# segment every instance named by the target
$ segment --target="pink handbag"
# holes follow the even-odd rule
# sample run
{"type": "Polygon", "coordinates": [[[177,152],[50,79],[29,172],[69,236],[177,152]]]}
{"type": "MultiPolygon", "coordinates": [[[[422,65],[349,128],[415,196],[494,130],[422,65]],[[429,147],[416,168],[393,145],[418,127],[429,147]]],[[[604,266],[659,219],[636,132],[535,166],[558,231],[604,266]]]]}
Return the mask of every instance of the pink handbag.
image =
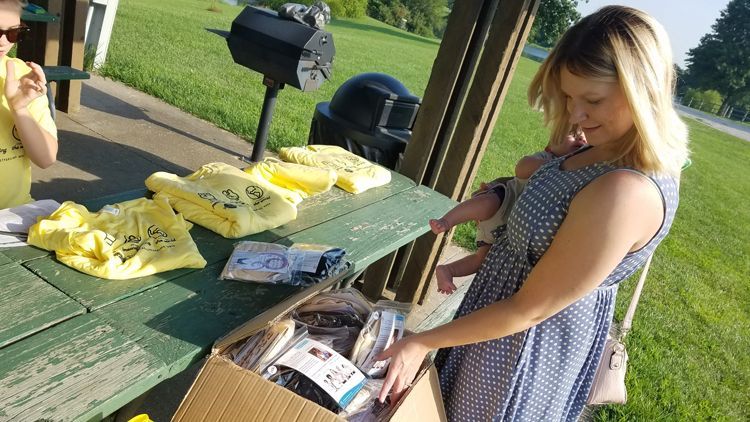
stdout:
{"type": "Polygon", "coordinates": [[[628,358],[624,340],[631,328],[633,318],[643,286],[646,277],[652,260],[652,254],[647,259],[625,316],[617,339],[608,334],[602,355],[594,377],[587,401],[587,405],[610,404],[624,404],[627,400],[627,393],[625,383],[625,376],[628,358]]]}

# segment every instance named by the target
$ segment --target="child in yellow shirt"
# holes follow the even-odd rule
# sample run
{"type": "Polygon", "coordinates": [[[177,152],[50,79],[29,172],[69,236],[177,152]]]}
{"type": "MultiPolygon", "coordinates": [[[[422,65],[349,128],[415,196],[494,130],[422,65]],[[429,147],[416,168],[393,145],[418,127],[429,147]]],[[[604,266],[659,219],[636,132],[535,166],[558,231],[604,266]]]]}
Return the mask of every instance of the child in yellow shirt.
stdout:
{"type": "Polygon", "coordinates": [[[58,148],[56,126],[50,115],[47,97],[46,79],[42,68],[37,64],[8,57],[9,52],[17,41],[29,30],[20,20],[23,3],[18,0],[0,0],[0,81],[2,85],[2,94],[0,104],[0,180],[4,181],[0,194],[0,209],[20,205],[31,201],[30,191],[31,185],[31,162],[39,167],[46,168],[55,162],[58,148]]]}

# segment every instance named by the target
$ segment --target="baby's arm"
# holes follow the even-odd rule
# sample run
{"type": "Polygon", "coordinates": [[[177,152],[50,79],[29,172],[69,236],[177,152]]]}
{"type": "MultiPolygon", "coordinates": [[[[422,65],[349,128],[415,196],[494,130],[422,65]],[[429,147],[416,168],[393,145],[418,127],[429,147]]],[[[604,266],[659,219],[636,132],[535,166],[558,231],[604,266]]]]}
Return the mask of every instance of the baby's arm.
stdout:
{"type": "Polygon", "coordinates": [[[515,168],[515,174],[517,178],[522,179],[528,179],[548,160],[531,155],[522,158],[517,164],[515,168]]]}
{"type": "Polygon", "coordinates": [[[9,59],[6,67],[7,75],[4,92],[20,139],[24,147],[25,155],[36,165],[42,168],[48,167],[55,162],[58,148],[57,139],[40,125],[34,118],[28,108],[29,104],[35,99],[46,94],[46,81],[41,67],[36,64],[28,62],[33,71],[19,79],[15,80],[15,64],[9,59]]]}
{"type": "Polygon", "coordinates": [[[502,203],[501,198],[496,194],[492,192],[487,192],[489,193],[476,196],[462,202],[452,209],[441,218],[436,220],[434,219],[428,222],[434,234],[445,232],[457,225],[471,220],[480,221],[485,220],[493,216],[497,211],[502,203]]]}

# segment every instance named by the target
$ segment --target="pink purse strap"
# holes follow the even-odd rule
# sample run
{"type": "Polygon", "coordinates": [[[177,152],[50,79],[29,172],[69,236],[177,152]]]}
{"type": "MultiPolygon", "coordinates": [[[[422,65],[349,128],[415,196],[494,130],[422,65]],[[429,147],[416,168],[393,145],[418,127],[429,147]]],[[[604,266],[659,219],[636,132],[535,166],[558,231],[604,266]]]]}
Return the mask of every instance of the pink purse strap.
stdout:
{"type": "Polygon", "coordinates": [[[653,258],[653,252],[647,259],[641,273],[630,303],[620,329],[620,341],[623,341],[625,337],[631,329],[634,315],[642,290],[646,278],[653,258]]]}

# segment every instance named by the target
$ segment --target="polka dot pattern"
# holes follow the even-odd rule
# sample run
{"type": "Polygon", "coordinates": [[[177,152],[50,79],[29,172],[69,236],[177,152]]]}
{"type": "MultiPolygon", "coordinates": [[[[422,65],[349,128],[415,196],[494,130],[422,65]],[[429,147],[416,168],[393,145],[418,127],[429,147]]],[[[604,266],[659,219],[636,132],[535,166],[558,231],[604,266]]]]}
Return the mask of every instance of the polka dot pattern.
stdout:
{"type": "MultiPolygon", "coordinates": [[[[661,192],[665,208],[665,219],[656,236],[643,248],[627,255],[597,289],[552,317],[525,331],[498,339],[439,351],[436,359],[446,410],[450,421],[550,421],[577,420],[583,409],[613,316],[618,284],[642,266],[670,229],[678,203],[678,183],[671,177],[649,176],[661,192]]],[[[599,163],[566,172],[560,168],[564,156],[547,163],[533,175],[510,215],[507,225],[496,229],[496,240],[457,312],[457,318],[512,295],[519,290],[531,270],[550,245],[576,193],[596,178],[617,169],[611,165],[599,163]]]]}

